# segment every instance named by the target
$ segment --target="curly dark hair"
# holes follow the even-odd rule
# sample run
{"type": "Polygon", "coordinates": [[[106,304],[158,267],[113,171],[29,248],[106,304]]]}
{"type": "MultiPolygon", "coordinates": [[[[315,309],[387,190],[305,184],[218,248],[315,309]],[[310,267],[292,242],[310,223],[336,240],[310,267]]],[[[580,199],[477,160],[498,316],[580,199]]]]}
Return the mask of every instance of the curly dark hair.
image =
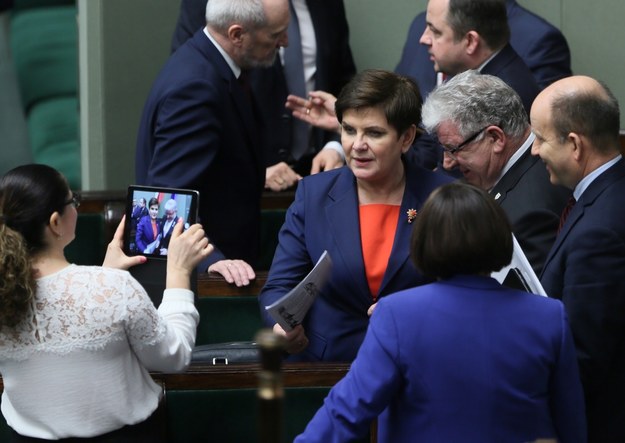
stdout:
{"type": "Polygon", "coordinates": [[[15,168],[5,174],[0,180],[0,327],[13,327],[28,315],[31,300],[35,294],[36,284],[32,267],[32,256],[45,248],[44,231],[49,222],[50,217],[55,211],[64,214],[69,187],[63,175],[53,168],[45,165],[31,164],[15,168]]]}

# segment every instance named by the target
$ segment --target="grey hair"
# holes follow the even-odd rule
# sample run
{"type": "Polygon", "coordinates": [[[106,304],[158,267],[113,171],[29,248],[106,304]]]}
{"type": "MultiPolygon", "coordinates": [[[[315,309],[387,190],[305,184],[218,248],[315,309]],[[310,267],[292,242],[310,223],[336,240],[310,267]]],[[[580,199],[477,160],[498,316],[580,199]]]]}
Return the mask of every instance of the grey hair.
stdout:
{"type": "Polygon", "coordinates": [[[231,25],[236,23],[254,30],[266,25],[267,20],[262,0],[208,0],[206,7],[206,23],[220,33],[224,34],[231,25]]]}
{"type": "Polygon", "coordinates": [[[489,125],[498,125],[506,135],[513,138],[520,137],[524,134],[529,125],[528,117],[520,98],[514,90],[498,77],[482,74],[475,70],[469,70],[455,76],[445,83],[436,88],[427,98],[422,108],[422,123],[427,132],[431,134],[435,133],[442,122],[449,121],[456,125],[461,136],[466,137],[489,125]]]}

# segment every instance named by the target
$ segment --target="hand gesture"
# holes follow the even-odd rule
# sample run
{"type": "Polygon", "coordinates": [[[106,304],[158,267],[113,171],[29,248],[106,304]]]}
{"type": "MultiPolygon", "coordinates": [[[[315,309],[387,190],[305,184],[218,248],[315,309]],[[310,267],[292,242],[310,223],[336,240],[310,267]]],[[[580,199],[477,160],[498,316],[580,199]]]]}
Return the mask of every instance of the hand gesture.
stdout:
{"type": "Polygon", "coordinates": [[[292,111],[293,116],[303,121],[312,125],[328,131],[340,132],[340,126],[336,116],[334,106],[337,99],[332,94],[322,91],[311,91],[308,100],[294,95],[289,95],[285,106],[292,111]]]}

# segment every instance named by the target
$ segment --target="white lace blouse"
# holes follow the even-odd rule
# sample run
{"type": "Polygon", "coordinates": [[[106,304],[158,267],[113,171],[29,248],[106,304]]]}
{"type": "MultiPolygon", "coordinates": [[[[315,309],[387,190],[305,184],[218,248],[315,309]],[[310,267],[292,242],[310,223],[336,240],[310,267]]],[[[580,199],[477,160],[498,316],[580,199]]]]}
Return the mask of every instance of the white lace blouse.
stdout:
{"type": "Polygon", "coordinates": [[[161,389],[150,377],[148,370],[172,372],[185,370],[190,361],[199,315],[194,305],[192,291],[182,289],[165,290],[158,312],[143,288],[128,272],[107,268],[70,265],[57,273],[39,279],[31,317],[12,331],[3,328],[0,332],[0,371],[4,383],[1,410],[10,427],[22,435],[46,439],[95,436],[144,420],[155,410],[162,394],[161,389]]]}

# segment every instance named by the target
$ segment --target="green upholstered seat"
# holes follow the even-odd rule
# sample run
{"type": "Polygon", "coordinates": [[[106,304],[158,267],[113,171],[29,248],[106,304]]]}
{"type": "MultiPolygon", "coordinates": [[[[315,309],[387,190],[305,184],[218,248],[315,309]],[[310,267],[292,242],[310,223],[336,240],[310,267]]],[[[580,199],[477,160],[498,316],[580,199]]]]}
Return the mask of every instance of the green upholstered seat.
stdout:
{"type": "Polygon", "coordinates": [[[76,227],[76,238],[65,248],[65,255],[70,262],[80,265],[102,265],[107,242],[104,238],[104,219],[103,215],[97,214],[79,214],[76,227]]]}
{"type": "Polygon", "coordinates": [[[47,7],[63,5],[75,5],[77,1],[73,0],[13,0],[13,11],[17,10],[33,8],[42,7],[47,7]]]}
{"type": "MultiPolygon", "coordinates": [[[[230,443],[253,443],[258,441],[257,432],[257,404],[256,389],[221,389],[217,390],[193,390],[185,391],[167,390],[167,412],[168,442],[173,443],[211,442],[230,443]]],[[[329,390],[329,387],[299,387],[295,388],[285,388],[285,398],[283,408],[284,425],[283,429],[285,442],[293,441],[294,437],[303,431],[308,423],[322,403],[329,390]]]]}
{"type": "Polygon", "coordinates": [[[51,97],[66,96],[76,96],[78,83],[77,36],[76,6],[56,6],[52,7],[19,10],[11,17],[10,43],[23,105],[26,112],[36,103],[51,97]]]}
{"type": "Polygon", "coordinates": [[[32,107],[27,117],[27,125],[34,162],[50,165],[63,173],[68,180],[72,189],[81,189],[81,173],[79,135],[79,115],[77,97],[61,97],[59,98],[52,98],[39,102],[32,107]]]}
{"type": "Polygon", "coordinates": [[[265,209],[262,211],[261,224],[261,245],[259,262],[257,268],[259,270],[269,270],[278,242],[278,233],[284,222],[286,213],[286,209],[265,209]]]}
{"type": "Polygon", "coordinates": [[[257,298],[252,296],[228,297],[213,297],[200,297],[196,304],[200,317],[200,322],[197,330],[196,345],[237,341],[252,341],[255,335],[263,326],[261,321],[259,307],[257,298]]]}

